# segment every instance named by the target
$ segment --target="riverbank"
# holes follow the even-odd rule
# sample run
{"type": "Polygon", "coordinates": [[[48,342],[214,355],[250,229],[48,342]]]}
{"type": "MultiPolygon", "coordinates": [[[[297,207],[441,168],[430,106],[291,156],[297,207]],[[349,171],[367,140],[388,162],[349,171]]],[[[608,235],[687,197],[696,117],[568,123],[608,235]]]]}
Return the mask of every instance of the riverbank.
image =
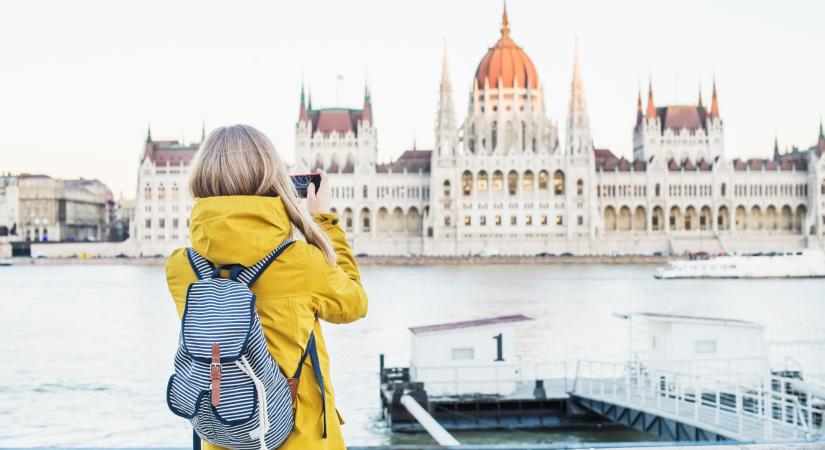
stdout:
{"type": "MultiPolygon", "coordinates": [[[[538,257],[523,256],[465,257],[413,256],[408,257],[396,256],[369,256],[356,258],[357,263],[362,266],[405,266],[438,265],[546,265],[587,264],[646,265],[663,265],[670,259],[666,256],[623,256],[560,256],[538,257]]],[[[142,257],[140,258],[13,258],[1,260],[0,263],[9,263],[13,265],[136,265],[157,266],[165,264],[166,259],[162,257],[142,257]]]]}

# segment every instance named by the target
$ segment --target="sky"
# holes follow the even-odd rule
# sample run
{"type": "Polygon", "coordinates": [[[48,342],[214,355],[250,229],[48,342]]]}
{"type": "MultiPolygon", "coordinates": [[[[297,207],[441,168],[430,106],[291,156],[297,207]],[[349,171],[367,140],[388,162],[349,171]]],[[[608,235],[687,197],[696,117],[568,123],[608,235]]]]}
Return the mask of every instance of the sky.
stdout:
{"type": "MultiPolygon", "coordinates": [[[[408,148],[432,148],[442,56],[446,45],[458,123],[465,119],[471,82],[479,61],[500,36],[501,0],[314,1],[52,1],[32,0],[3,3],[0,27],[0,171],[101,179],[117,194],[134,197],[138,165],[149,123],[154,138],[199,141],[204,122],[207,130],[223,124],[248,123],[264,131],[287,160],[292,162],[301,83],[312,92],[313,106],[361,107],[365,82],[371,87],[380,161],[390,160],[408,148]]],[[[793,145],[807,148],[815,142],[825,106],[825,1],[760,1],[545,1],[509,0],[508,5],[512,37],[534,61],[544,88],[547,113],[564,133],[575,45],[578,41],[594,144],[630,158],[636,95],[652,79],[656,105],[695,103],[700,87],[707,103],[715,75],[728,157],[769,157],[776,135],[781,149],[793,145]]]]}

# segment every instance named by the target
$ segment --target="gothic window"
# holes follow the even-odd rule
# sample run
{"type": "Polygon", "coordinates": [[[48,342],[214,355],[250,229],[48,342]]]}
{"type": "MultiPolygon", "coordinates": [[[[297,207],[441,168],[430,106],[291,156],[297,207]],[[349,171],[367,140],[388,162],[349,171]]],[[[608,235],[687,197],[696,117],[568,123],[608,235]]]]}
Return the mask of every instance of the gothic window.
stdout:
{"type": "MultiPolygon", "coordinates": [[[[661,188],[659,183],[658,182],[655,186],[655,197],[659,197],[660,195],[661,188]]],[[[724,188],[723,189],[724,191],[724,188]]]]}
{"type": "Polygon", "coordinates": [[[450,197],[451,193],[451,188],[450,181],[448,180],[444,180],[443,184],[443,188],[444,196],[446,197],[450,197]]]}
{"type": "Polygon", "coordinates": [[[477,179],[477,191],[482,193],[487,192],[488,188],[488,175],[486,171],[483,170],[478,173],[477,179]]]}
{"type": "Polygon", "coordinates": [[[363,185],[362,188],[362,196],[364,199],[368,198],[368,187],[367,185],[363,185]]]}
{"type": "Polygon", "coordinates": [[[175,184],[174,182],[172,189],[172,199],[174,200],[178,200],[179,196],[179,187],[176,182],[175,184]]]}
{"type": "Polygon", "coordinates": [[[151,219],[146,219],[145,222],[145,228],[151,228],[151,219]]]}
{"type": "Polygon", "coordinates": [[[470,171],[465,171],[462,175],[462,192],[464,196],[470,196],[472,192],[473,176],[470,171]]]}
{"type": "Polygon", "coordinates": [[[158,188],[158,199],[160,200],[164,200],[165,198],[165,188],[162,182],[158,188]]]}
{"type": "Polygon", "coordinates": [[[464,219],[464,225],[466,226],[470,226],[471,224],[471,216],[465,216],[464,219]]]}
{"type": "Polygon", "coordinates": [[[555,195],[564,195],[564,174],[561,170],[557,170],[553,176],[553,187],[555,195]]]}
{"type": "Polygon", "coordinates": [[[444,219],[444,226],[451,226],[451,220],[450,216],[446,216],[444,219]]]}
{"type": "Polygon", "coordinates": [[[535,152],[537,151],[537,139],[538,138],[534,137],[532,139],[532,151],[535,152]]]}
{"type": "Polygon", "coordinates": [[[497,144],[497,123],[498,122],[494,121],[491,128],[492,129],[491,138],[491,150],[496,150],[497,144]]]}
{"type": "Polygon", "coordinates": [[[147,183],[144,189],[144,199],[149,200],[151,199],[151,188],[149,184],[150,183],[147,183]]]}
{"type": "Polygon", "coordinates": [[[532,171],[529,170],[524,173],[522,180],[522,187],[524,192],[532,192],[534,187],[534,176],[532,171]]]}
{"type": "Polygon", "coordinates": [[[502,172],[498,170],[494,172],[493,177],[492,187],[494,192],[501,192],[503,189],[503,174],[502,172]]]}
{"type": "Polygon", "coordinates": [[[518,176],[517,172],[511,170],[508,174],[508,192],[510,196],[514,196],[517,194],[518,176]]]}
{"type": "Polygon", "coordinates": [[[583,181],[582,179],[578,179],[577,182],[577,196],[582,196],[583,194],[583,181]]]}
{"type": "Polygon", "coordinates": [[[549,177],[549,173],[545,170],[541,170],[539,173],[538,178],[538,182],[539,190],[546,190],[548,189],[549,177]]]}

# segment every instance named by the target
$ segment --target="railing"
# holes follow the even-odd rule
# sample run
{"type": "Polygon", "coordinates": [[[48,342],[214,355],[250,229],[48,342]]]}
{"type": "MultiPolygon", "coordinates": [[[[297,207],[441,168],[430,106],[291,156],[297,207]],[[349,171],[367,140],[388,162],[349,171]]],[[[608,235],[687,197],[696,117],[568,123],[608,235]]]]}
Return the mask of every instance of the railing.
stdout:
{"type": "Polygon", "coordinates": [[[573,377],[571,372],[572,366],[564,362],[532,365],[528,368],[508,366],[484,365],[449,366],[410,366],[410,378],[414,381],[425,380],[428,393],[438,395],[455,395],[465,391],[476,390],[480,392],[513,393],[520,389],[532,389],[537,379],[545,382],[545,389],[554,389],[561,393],[567,393],[572,386],[573,377]]]}
{"type": "Polygon", "coordinates": [[[798,380],[775,376],[765,377],[765,381],[759,386],[665,370],[656,370],[640,362],[620,363],[580,361],[577,367],[572,392],[580,396],[622,405],[699,427],[721,435],[741,440],[770,440],[800,438],[812,438],[822,436],[824,399],[811,389],[801,390],[805,385],[798,380]]]}

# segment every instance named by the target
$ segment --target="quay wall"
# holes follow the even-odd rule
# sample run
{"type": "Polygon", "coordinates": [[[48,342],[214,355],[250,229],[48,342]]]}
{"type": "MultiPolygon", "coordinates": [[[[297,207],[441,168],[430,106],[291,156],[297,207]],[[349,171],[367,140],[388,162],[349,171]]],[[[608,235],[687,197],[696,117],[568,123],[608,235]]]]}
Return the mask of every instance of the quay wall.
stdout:
{"type": "MultiPolygon", "coordinates": [[[[555,264],[627,264],[662,265],[672,258],[661,256],[583,256],[561,257],[425,257],[368,257],[355,257],[359,266],[377,266],[386,265],[409,266],[432,265],[489,265],[512,264],[550,265],[555,264]]],[[[165,265],[166,257],[100,257],[80,258],[71,256],[66,256],[6,259],[17,265],[165,265]]]]}

